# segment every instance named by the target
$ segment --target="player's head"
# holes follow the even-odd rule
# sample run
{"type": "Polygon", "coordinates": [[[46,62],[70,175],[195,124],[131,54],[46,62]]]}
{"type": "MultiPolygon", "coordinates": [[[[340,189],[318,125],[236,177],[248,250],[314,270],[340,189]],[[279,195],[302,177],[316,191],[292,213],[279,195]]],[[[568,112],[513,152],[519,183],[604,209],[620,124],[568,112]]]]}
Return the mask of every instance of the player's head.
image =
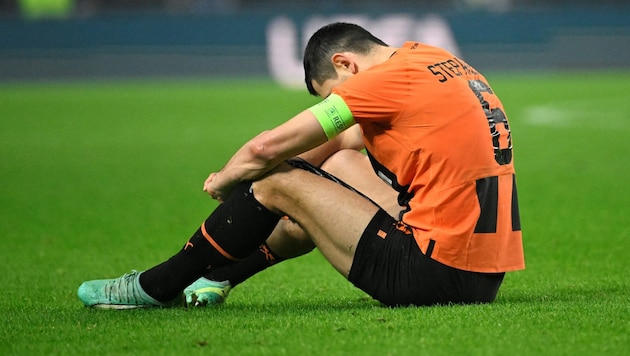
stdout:
{"type": "Polygon", "coordinates": [[[337,78],[337,73],[331,59],[335,53],[351,52],[363,55],[367,54],[376,46],[388,46],[382,41],[363,28],[357,25],[348,23],[333,23],[323,27],[313,34],[308,43],[305,50],[304,57],[305,82],[309,92],[317,97],[318,93],[313,86],[313,80],[322,85],[326,80],[337,78]]]}

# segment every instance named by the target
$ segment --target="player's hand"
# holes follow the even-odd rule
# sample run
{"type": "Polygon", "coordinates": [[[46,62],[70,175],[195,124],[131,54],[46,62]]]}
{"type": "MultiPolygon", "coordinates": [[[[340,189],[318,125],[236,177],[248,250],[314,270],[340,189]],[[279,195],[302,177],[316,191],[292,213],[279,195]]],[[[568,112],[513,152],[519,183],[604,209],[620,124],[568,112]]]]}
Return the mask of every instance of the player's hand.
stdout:
{"type": "Polygon", "coordinates": [[[219,172],[214,172],[216,173],[211,173],[204,183],[203,190],[207,193],[214,199],[221,203],[222,203],[228,198],[238,181],[232,181],[226,178],[226,174],[219,172]]]}
{"type": "Polygon", "coordinates": [[[215,173],[211,173],[204,183],[203,190],[204,191],[210,195],[213,199],[215,199],[221,203],[223,202],[223,194],[221,194],[221,191],[217,185],[217,180],[218,172],[213,172],[215,173]]]}

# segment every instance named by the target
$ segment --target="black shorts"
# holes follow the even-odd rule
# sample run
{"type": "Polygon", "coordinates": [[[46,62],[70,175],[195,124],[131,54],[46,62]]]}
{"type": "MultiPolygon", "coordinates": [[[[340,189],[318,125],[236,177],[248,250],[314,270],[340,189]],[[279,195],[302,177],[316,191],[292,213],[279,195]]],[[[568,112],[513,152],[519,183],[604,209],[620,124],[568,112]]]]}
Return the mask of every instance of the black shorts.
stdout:
{"type": "Polygon", "coordinates": [[[359,241],[348,279],[357,287],[387,306],[428,305],[458,303],[487,303],[493,301],[503,280],[504,273],[482,273],[459,270],[442,264],[423,254],[417,245],[411,232],[407,227],[390,216],[381,208],[370,222],[359,241]]]}

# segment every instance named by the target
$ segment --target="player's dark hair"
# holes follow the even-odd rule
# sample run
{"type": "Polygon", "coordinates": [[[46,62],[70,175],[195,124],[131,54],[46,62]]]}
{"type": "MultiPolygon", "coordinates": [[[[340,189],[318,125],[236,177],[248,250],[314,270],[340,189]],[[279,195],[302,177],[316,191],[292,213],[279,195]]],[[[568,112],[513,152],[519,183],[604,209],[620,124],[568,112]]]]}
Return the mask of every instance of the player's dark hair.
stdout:
{"type": "Polygon", "coordinates": [[[331,61],[332,56],[336,53],[347,52],[351,52],[364,55],[369,53],[376,45],[385,46],[388,45],[363,28],[355,24],[337,22],[327,25],[323,27],[313,34],[308,43],[305,50],[304,57],[305,82],[309,93],[316,96],[318,95],[312,84],[313,80],[320,84],[327,80],[336,78],[337,74],[331,61]]]}

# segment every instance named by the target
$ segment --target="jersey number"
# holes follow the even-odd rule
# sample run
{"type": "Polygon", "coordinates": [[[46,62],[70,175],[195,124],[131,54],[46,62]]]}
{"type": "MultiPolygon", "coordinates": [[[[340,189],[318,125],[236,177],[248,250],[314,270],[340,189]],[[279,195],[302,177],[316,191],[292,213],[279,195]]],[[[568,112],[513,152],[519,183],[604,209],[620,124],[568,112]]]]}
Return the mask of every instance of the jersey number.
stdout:
{"type": "Polygon", "coordinates": [[[500,108],[490,108],[489,104],[483,97],[482,92],[493,94],[492,90],[485,82],[478,80],[469,80],[469,86],[479,100],[489,124],[490,133],[491,133],[495,159],[498,164],[501,165],[509,164],[512,160],[512,144],[511,133],[506,115],[500,108]]]}
{"type": "MultiPolygon", "coordinates": [[[[492,139],[495,160],[500,165],[509,164],[512,160],[512,145],[511,134],[507,118],[503,111],[499,108],[490,108],[490,104],[486,101],[482,94],[484,92],[493,95],[492,89],[485,83],[479,80],[469,80],[469,86],[478,99],[487,118],[492,139]]],[[[500,218],[498,214],[499,179],[497,176],[493,176],[477,180],[476,185],[477,194],[479,201],[481,212],[475,229],[475,233],[495,233],[497,229],[497,220],[500,218]]],[[[521,229],[515,178],[512,174],[511,221],[512,231],[520,231],[521,229]]]]}

